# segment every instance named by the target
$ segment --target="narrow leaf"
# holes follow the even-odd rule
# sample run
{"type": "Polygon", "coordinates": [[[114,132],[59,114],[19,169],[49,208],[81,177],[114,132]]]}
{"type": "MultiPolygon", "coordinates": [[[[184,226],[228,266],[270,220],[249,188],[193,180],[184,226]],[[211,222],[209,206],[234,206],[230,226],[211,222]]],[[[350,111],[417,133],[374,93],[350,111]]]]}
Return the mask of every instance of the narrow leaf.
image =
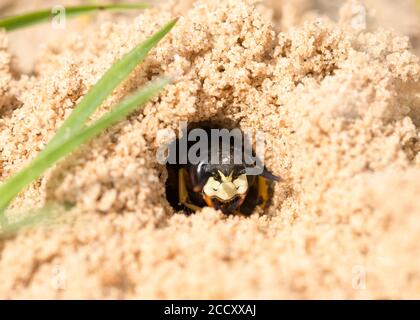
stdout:
{"type": "Polygon", "coordinates": [[[22,228],[29,227],[50,221],[53,222],[57,212],[62,213],[65,209],[65,207],[61,206],[49,204],[39,209],[31,210],[24,212],[24,217],[17,221],[9,224],[2,225],[0,233],[0,240],[5,239],[12,237],[18,233],[22,228]]]}
{"type": "Polygon", "coordinates": [[[52,166],[59,160],[70,153],[78,147],[102,132],[106,129],[122,119],[135,110],[139,105],[143,105],[146,102],[153,96],[160,92],[168,82],[167,80],[159,80],[149,85],[135,94],[127,98],[117,105],[114,109],[103,116],[91,125],[70,136],[42,152],[26,167],[13,176],[0,186],[0,215],[4,214],[4,210],[12,199],[25,187],[43,174],[46,170],[52,166]]]}
{"type": "Polygon", "coordinates": [[[87,120],[91,115],[129,74],[146,56],[151,49],[173,28],[177,20],[173,20],[167,24],[145,41],[133,49],[114,64],[90,90],[84,97],[65,121],[50,142],[47,147],[48,148],[62,138],[70,136],[75,132],[82,128],[87,120]]]}
{"type": "MultiPolygon", "coordinates": [[[[88,135],[90,134],[89,127],[81,130],[90,116],[114,90],[144,58],[149,51],[171,30],[176,23],[177,18],[167,24],[143,43],[137,46],[115,63],[111,67],[93,87],[89,91],[77,105],[55,135],[41,153],[26,167],[11,177],[0,185],[0,223],[5,224],[7,221],[4,212],[10,202],[18,194],[28,185],[37,178],[63,156],[75,148],[72,143],[73,136],[80,140],[85,139],[77,135],[81,131],[88,135]],[[73,147],[67,149],[69,145],[73,147]],[[87,133],[83,130],[88,130],[87,133]]],[[[138,104],[145,102],[140,98],[151,96],[151,90],[155,87],[152,86],[141,94],[138,98],[138,104]]],[[[108,122],[114,123],[105,117],[108,122]]],[[[111,113],[114,118],[116,114],[111,113]]]]}
{"type": "MultiPolygon", "coordinates": [[[[25,13],[20,15],[13,16],[0,19],[0,27],[10,31],[29,26],[31,25],[48,21],[60,13],[58,6],[56,11],[54,8],[25,13]]],[[[64,7],[65,17],[72,17],[97,11],[106,10],[135,10],[144,9],[148,7],[148,5],[144,3],[140,3],[138,4],[116,4],[96,5],[92,5],[74,6],[64,7]]]]}

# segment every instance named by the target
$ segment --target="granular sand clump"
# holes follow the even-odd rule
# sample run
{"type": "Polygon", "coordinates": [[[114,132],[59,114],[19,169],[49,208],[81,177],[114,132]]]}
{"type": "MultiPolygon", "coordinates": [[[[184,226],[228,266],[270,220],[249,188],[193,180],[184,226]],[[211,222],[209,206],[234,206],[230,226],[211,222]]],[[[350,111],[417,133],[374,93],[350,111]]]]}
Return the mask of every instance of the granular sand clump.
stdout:
{"type": "Polygon", "coordinates": [[[0,179],[4,180],[40,151],[75,105],[113,62],[172,18],[182,16],[174,29],[93,117],[97,117],[130,92],[158,76],[167,75],[177,80],[143,109],[111,129],[49,171],[15,200],[8,214],[14,220],[16,208],[36,208],[50,202],[71,205],[65,223],[26,230],[0,244],[0,296],[4,298],[420,298],[420,238],[420,183],[420,109],[419,60],[410,50],[408,39],[384,30],[369,32],[352,29],[344,10],[338,23],[320,16],[300,20],[301,9],[286,1],[274,11],[270,6],[251,1],[223,0],[219,1],[175,1],[144,12],[134,20],[93,24],[86,33],[68,36],[60,50],[46,48],[33,76],[12,77],[5,35],[0,36],[0,80],[3,99],[0,105],[0,179]],[[263,131],[267,140],[265,160],[269,169],[285,180],[276,185],[271,205],[265,212],[257,212],[250,217],[226,216],[209,208],[190,216],[174,212],[165,197],[166,168],[157,163],[155,155],[161,142],[156,138],[160,129],[177,129],[179,121],[197,122],[207,120],[233,122],[242,128],[251,127],[263,131]]]}

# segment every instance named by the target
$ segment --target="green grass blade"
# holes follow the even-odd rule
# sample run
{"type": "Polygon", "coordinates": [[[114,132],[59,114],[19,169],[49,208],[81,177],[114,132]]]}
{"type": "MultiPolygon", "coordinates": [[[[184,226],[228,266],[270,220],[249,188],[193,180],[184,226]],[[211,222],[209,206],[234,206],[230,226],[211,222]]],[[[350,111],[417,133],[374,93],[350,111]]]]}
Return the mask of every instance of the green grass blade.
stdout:
{"type": "MultiPolygon", "coordinates": [[[[0,27],[10,31],[29,26],[31,25],[48,21],[55,16],[51,9],[46,9],[37,11],[30,12],[19,15],[4,18],[0,20],[0,27]]],[[[97,11],[106,10],[135,10],[144,9],[150,6],[144,3],[140,3],[138,4],[116,4],[94,5],[71,6],[67,7],[63,7],[65,10],[66,17],[72,17],[97,11]]]]}
{"type": "Polygon", "coordinates": [[[60,213],[66,210],[63,206],[47,204],[47,205],[39,209],[31,210],[24,212],[24,217],[15,222],[11,223],[7,225],[2,225],[0,233],[0,240],[6,239],[12,237],[18,233],[22,228],[29,227],[50,221],[52,222],[56,216],[56,213],[60,212],[60,213]]]}
{"type": "MultiPolygon", "coordinates": [[[[5,181],[0,187],[0,222],[3,224],[7,222],[4,215],[4,211],[15,196],[21,192],[26,186],[39,177],[42,173],[70,151],[63,152],[69,145],[74,147],[72,143],[72,138],[83,139],[78,134],[86,129],[81,130],[90,116],[114,90],[144,58],[147,54],[173,27],[177,23],[177,18],[167,24],[143,43],[137,46],[115,63],[89,91],[78,104],[70,115],[64,122],[56,134],[40,154],[26,167],[5,181]]],[[[151,92],[146,90],[143,94],[146,96],[151,92]]],[[[91,132],[88,126],[87,136],[91,132]]],[[[142,100],[139,97],[139,104],[142,100]]]]}
{"type": "Polygon", "coordinates": [[[46,148],[48,148],[64,137],[70,136],[75,132],[82,128],[87,120],[91,115],[114,90],[129,74],[146,56],[151,49],[173,28],[177,20],[175,19],[167,24],[144,42],[137,46],[115,63],[90,90],[84,97],[65,121],[46,148]]]}
{"type": "Polygon", "coordinates": [[[42,175],[46,170],[52,166],[59,160],[70,153],[78,147],[96,136],[112,125],[124,118],[138,107],[146,102],[153,96],[160,92],[168,82],[167,80],[159,80],[149,85],[135,94],[127,98],[117,105],[114,109],[103,116],[91,125],[77,132],[56,144],[50,148],[44,150],[26,167],[13,176],[0,186],[0,217],[4,214],[4,210],[10,202],[19,192],[33,181],[42,175]]]}

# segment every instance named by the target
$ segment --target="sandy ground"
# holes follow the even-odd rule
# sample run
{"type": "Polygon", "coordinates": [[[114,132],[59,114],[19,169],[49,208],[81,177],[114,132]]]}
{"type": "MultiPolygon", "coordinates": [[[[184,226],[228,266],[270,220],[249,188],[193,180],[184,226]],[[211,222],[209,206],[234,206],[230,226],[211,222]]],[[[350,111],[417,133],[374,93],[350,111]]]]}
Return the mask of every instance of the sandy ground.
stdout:
{"type": "Polygon", "coordinates": [[[40,151],[75,105],[113,62],[172,18],[181,17],[176,27],[93,117],[99,116],[124,96],[152,79],[166,74],[177,80],[144,108],[56,166],[18,197],[7,214],[10,219],[19,219],[23,211],[53,203],[70,205],[56,223],[22,231],[17,235],[0,241],[0,298],[416,298],[420,298],[420,109],[420,72],[416,12],[411,1],[401,1],[397,10],[408,17],[393,23],[386,16],[397,9],[394,1],[378,7],[378,1],[366,1],[367,12],[355,1],[332,6],[324,1],[247,1],[243,0],[195,1],[171,1],[133,16],[102,14],[90,20],[80,19],[69,24],[59,42],[47,39],[32,58],[23,58],[39,44],[38,40],[28,41],[25,52],[17,42],[33,32],[34,40],[46,27],[9,35],[0,33],[0,180],[4,180],[40,151]],[[176,128],[181,120],[194,121],[210,120],[235,123],[242,128],[251,126],[264,132],[267,138],[266,163],[270,170],[283,177],[285,182],[275,185],[271,206],[248,217],[226,216],[209,208],[190,216],[175,212],[165,199],[166,168],[156,163],[155,154],[161,143],[156,137],[160,129],[176,128]]]}

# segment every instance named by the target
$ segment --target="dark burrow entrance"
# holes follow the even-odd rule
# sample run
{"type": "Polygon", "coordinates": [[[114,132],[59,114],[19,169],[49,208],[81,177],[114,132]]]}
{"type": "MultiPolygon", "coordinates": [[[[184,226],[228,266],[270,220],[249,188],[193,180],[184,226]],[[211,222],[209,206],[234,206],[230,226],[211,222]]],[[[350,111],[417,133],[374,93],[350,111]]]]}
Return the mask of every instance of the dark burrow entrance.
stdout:
{"type": "Polygon", "coordinates": [[[245,132],[234,126],[211,122],[200,122],[191,124],[180,129],[181,135],[169,145],[167,164],[168,178],[166,184],[166,198],[176,211],[183,211],[188,214],[198,211],[202,208],[208,206],[220,210],[225,214],[238,214],[251,215],[257,207],[266,208],[272,194],[273,182],[280,180],[266,169],[252,146],[253,133],[245,132]]]}

